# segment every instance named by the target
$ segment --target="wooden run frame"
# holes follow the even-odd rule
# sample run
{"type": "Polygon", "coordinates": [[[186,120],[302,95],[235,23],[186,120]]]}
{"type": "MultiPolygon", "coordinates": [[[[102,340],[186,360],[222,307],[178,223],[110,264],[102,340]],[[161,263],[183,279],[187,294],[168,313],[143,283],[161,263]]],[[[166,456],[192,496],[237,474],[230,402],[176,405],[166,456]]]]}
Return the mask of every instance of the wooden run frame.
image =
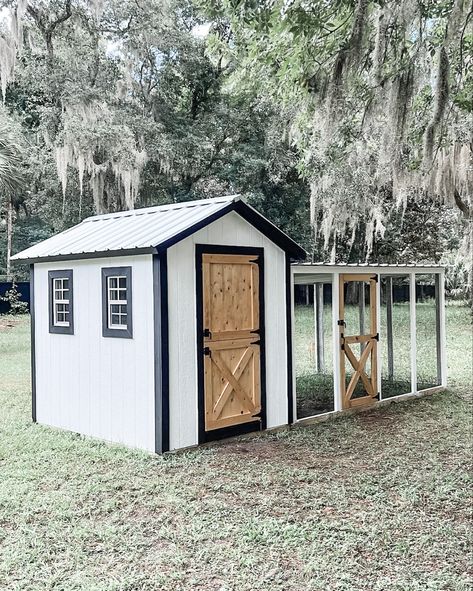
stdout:
{"type": "MultiPolygon", "coordinates": [[[[297,418],[297,407],[296,377],[294,372],[292,381],[293,391],[292,410],[295,422],[300,423],[313,420],[324,415],[330,415],[345,410],[342,391],[342,377],[340,369],[340,341],[339,310],[341,293],[340,289],[341,275],[352,280],[360,279],[360,275],[378,275],[379,280],[376,284],[374,295],[376,303],[375,325],[380,328],[381,312],[381,280],[386,280],[387,292],[391,292],[387,297],[387,315],[392,317],[392,291],[392,276],[408,277],[409,283],[410,352],[411,376],[411,388],[409,392],[401,392],[393,398],[384,399],[384,402],[409,398],[444,390],[447,386],[446,322],[445,313],[445,268],[435,266],[383,265],[327,265],[293,264],[291,268],[292,317],[294,326],[294,285],[314,285],[314,339],[316,344],[320,343],[324,330],[331,330],[332,338],[332,352],[334,410],[312,417],[297,418]],[[438,386],[422,390],[418,390],[417,361],[416,315],[416,275],[434,275],[436,300],[436,329],[438,386]],[[322,284],[332,284],[332,312],[331,327],[321,325],[322,320],[321,307],[322,284]]],[[[381,338],[377,344],[376,362],[378,369],[376,379],[378,398],[374,403],[383,402],[382,384],[381,379],[382,356],[383,348],[387,346],[388,362],[387,370],[392,373],[392,326],[388,322],[386,338],[381,338]]],[[[324,353],[316,350],[316,369],[323,367],[324,353]]],[[[294,351],[294,330],[292,336],[293,366],[295,366],[294,351]]]]}

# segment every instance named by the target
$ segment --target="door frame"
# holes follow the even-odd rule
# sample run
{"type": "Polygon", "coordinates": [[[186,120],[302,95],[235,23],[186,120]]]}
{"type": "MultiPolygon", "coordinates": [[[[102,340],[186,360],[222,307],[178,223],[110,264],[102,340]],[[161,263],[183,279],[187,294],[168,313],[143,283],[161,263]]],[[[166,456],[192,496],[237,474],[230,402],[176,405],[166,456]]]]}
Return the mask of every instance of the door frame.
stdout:
{"type": "Polygon", "coordinates": [[[379,344],[378,307],[379,273],[352,273],[348,272],[339,274],[339,297],[338,320],[340,356],[339,364],[340,386],[340,394],[342,410],[360,406],[366,406],[374,403],[380,398],[378,387],[378,348],[379,344]],[[370,287],[370,330],[363,335],[345,336],[345,284],[350,282],[368,282],[370,287]],[[366,355],[362,352],[358,358],[352,353],[359,365],[358,371],[350,360],[355,374],[360,372],[356,381],[363,381],[361,374],[367,375],[365,371],[367,359],[371,358],[371,372],[368,378],[373,393],[371,396],[364,386],[365,396],[354,399],[346,397],[347,391],[345,363],[347,357],[345,345],[349,346],[358,343],[371,343],[371,348],[361,367],[361,359],[366,355]]]}
{"type": "Polygon", "coordinates": [[[198,444],[266,429],[266,360],[265,337],[265,302],[264,279],[264,248],[260,247],[233,246],[209,244],[195,244],[196,265],[195,270],[196,274],[195,281],[196,289],[197,349],[197,392],[198,414],[198,444]],[[204,338],[203,315],[203,286],[202,281],[203,273],[202,254],[220,254],[253,255],[258,256],[259,278],[259,307],[260,329],[260,383],[261,409],[260,420],[209,431],[205,431],[205,401],[204,378],[204,338]]]}

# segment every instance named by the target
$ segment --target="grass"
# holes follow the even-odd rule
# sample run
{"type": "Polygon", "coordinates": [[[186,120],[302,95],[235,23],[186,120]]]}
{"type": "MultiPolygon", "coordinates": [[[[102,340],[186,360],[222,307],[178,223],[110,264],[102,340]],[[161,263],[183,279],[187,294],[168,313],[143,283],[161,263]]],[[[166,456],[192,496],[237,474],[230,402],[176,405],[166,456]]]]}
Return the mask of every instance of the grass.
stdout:
{"type": "Polygon", "coordinates": [[[305,428],[298,428],[165,457],[156,457],[30,423],[30,404],[28,319],[23,317],[13,328],[0,324],[0,587],[9,591],[154,591],[158,590],[245,591],[263,590],[378,591],[464,591],[471,589],[471,441],[470,366],[466,364],[465,335],[465,308],[449,308],[449,322],[463,331],[461,336],[453,329],[449,337],[450,358],[455,379],[455,389],[408,403],[401,403],[305,428]]]}

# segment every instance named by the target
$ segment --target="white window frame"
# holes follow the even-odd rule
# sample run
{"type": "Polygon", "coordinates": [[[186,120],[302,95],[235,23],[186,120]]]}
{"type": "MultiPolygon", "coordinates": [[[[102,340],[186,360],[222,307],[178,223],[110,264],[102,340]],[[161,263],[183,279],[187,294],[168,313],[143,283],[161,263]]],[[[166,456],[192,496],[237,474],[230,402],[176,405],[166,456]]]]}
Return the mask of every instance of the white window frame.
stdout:
{"type": "Polygon", "coordinates": [[[54,270],[48,271],[49,295],[49,333],[74,335],[74,313],[73,272],[70,268],[63,270],[54,270]],[[63,308],[61,311],[57,308],[63,308]],[[67,280],[67,288],[65,283],[67,280]],[[65,298],[66,291],[68,292],[65,298]]]}
{"type": "Polygon", "coordinates": [[[128,279],[126,275],[111,275],[107,277],[107,318],[108,328],[112,330],[127,330],[128,328],[129,317],[128,302],[128,279]],[[126,324],[117,324],[112,321],[112,316],[119,316],[119,318],[126,316],[126,324]],[[126,312],[118,311],[120,312],[112,312],[112,306],[126,306],[126,312]],[[112,299],[111,292],[117,291],[118,299],[112,299]],[[115,278],[117,281],[117,286],[112,288],[111,283],[115,278]],[[125,279],[125,287],[120,287],[120,280],[125,279]],[[125,297],[123,300],[119,297],[121,292],[125,292],[125,297]]]}
{"type": "Polygon", "coordinates": [[[54,326],[65,327],[70,327],[70,307],[71,303],[70,298],[70,283],[68,277],[58,277],[52,279],[53,285],[52,287],[53,291],[53,322],[54,326]],[[58,318],[59,314],[67,315],[68,320],[59,321],[58,318]],[[61,305],[67,305],[67,310],[59,311],[57,307],[61,305]],[[62,293],[62,298],[57,298],[57,292],[62,293]],[[68,291],[68,298],[64,297],[64,291],[68,291]],[[64,287],[64,282],[67,281],[67,287],[64,287]],[[58,288],[58,282],[60,282],[60,286],[58,288]]]}
{"type": "MultiPolygon", "coordinates": [[[[133,339],[133,334],[132,277],[132,266],[122,267],[102,267],[102,337],[124,338],[133,339]],[[117,324],[112,322],[112,317],[116,315],[112,310],[112,306],[126,306],[126,324],[117,324]],[[125,278],[125,287],[120,287],[120,280],[125,278]],[[117,280],[116,287],[111,286],[113,278],[117,280]],[[119,299],[124,292],[125,299],[119,299]]],[[[122,319],[125,313],[122,308],[118,308],[118,320],[122,319]]]]}

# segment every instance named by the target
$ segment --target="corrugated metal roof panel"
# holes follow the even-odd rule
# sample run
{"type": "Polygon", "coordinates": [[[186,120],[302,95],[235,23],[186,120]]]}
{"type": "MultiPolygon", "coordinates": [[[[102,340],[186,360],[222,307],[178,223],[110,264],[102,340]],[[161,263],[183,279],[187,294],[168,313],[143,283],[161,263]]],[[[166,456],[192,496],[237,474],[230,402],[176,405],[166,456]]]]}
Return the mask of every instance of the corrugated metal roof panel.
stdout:
{"type": "Polygon", "coordinates": [[[441,269],[445,267],[435,263],[432,264],[428,263],[377,263],[335,263],[313,262],[297,262],[292,264],[293,267],[317,267],[326,268],[337,267],[362,268],[366,267],[369,268],[373,267],[380,268],[387,267],[406,268],[437,268],[441,269]]]}
{"type": "Polygon", "coordinates": [[[238,195],[226,197],[179,203],[123,212],[94,216],[86,219],[78,225],[33,246],[13,256],[11,260],[22,261],[35,260],[45,258],[72,256],[76,259],[80,254],[104,253],[137,250],[142,252],[147,250],[151,252],[178,234],[197,225],[239,199],[238,195]]]}

